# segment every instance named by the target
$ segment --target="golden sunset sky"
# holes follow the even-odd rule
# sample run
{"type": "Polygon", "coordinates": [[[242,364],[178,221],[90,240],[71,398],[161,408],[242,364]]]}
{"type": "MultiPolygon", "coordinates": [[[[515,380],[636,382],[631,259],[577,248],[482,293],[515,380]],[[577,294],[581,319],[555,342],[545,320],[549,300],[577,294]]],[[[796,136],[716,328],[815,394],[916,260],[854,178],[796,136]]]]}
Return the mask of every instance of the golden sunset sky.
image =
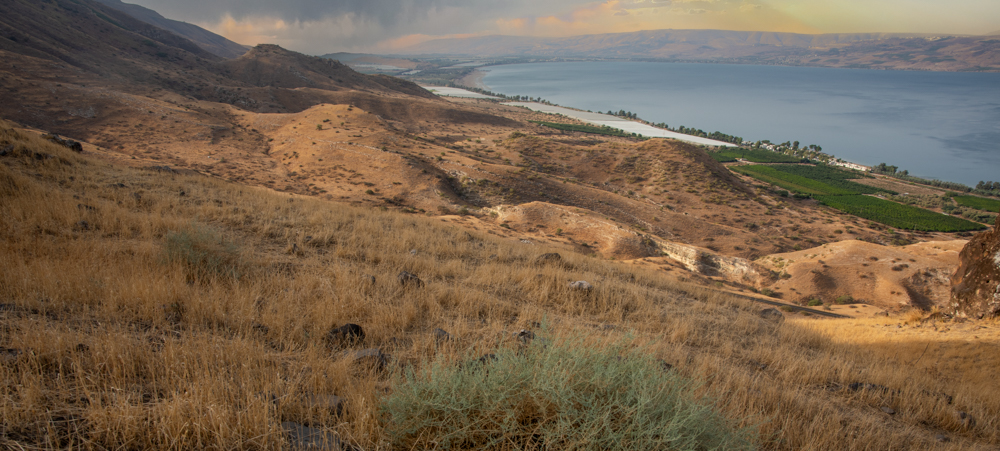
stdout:
{"type": "Polygon", "coordinates": [[[542,36],[565,36],[661,29],[710,29],[812,33],[841,33],[872,32],[965,35],[1000,34],[1000,0],[828,0],[612,0],[601,2],[568,0],[305,0],[126,0],[154,9],[167,17],[194,23],[242,44],[274,43],[293,50],[315,54],[343,51],[389,51],[438,37],[495,35],[542,36]]]}

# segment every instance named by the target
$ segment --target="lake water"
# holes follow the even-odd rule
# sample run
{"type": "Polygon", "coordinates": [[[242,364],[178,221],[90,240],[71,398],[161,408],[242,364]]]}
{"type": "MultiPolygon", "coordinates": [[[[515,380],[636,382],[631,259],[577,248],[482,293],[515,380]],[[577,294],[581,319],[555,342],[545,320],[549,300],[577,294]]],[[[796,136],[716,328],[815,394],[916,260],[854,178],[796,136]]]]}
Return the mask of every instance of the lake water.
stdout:
{"type": "Polygon", "coordinates": [[[754,141],[768,139],[775,143],[798,140],[802,145],[819,144],[825,152],[859,164],[874,165],[883,162],[909,170],[912,175],[958,182],[973,186],[980,180],[1000,180],[1000,74],[859,70],[770,66],[624,62],[575,62],[506,65],[489,67],[483,81],[493,92],[542,98],[561,105],[596,111],[628,110],[651,122],[722,132],[754,141]]]}

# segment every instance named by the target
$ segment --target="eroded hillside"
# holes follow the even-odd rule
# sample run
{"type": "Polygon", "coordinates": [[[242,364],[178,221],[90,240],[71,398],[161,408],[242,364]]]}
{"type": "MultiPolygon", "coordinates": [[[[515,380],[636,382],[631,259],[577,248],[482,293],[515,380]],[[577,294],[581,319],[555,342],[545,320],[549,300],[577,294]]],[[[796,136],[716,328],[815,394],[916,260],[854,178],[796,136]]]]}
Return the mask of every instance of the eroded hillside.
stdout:
{"type": "MultiPolygon", "coordinates": [[[[583,337],[589,349],[629,353],[601,361],[609,365],[647,358],[673,385],[693,381],[702,402],[726,419],[719,427],[753,426],[748,447],[767,449],[990,449],[996,444],[1000,403],[991,375],[999,331],[993,323],[961,323],[920,315],[899,319],[821,321],[786,315],[694,284],[674,282],[655,271],[552,247],[464,229],[448,220],[366,208],[165,169],[141,169],[108,163],[85,145],[83,154],[4,124],[0,138],[0,225],[6,232],[0,242],[0,377],[9,382],[0,391],[0,443],[9,448],[268,448],[306,446],[311,439],[349,443],[364,449],[398,449],[407,440],[384,408],[395,393],[406,388],[403,370],[469,364],[468,377],[492,375],[489,365],[509,365],[483,354],[510,356],[583,337]],[[364,335],[343,328],[345,324],[359,324],[364,335]]],[[[537,426],[551,420],[532,408],[523,411],[537,426]]],[[[424,399],[410,408],[439,412],[424,399]]],[[[422,428],[424,441],[446,431],[422,428]]],[[[504,415],[504,410],[487,410],[485,416],[504,415]]]]}

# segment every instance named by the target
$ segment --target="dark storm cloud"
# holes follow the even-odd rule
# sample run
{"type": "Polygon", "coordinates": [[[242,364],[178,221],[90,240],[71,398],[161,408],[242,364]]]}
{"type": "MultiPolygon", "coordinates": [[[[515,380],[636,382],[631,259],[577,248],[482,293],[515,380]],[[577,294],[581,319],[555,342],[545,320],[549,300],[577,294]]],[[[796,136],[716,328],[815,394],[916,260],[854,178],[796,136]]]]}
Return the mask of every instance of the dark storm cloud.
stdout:
{"type": "Polygon", "coordinates": [[[257,0],[124,0],[149,7],[167,16],[194,22],[203,22],[215,20],[227,14],[237,18],[252,16],[268,16],[290,21],[320,20],[326,17],[350,15],[359,19],[388,27],[402,23],[419,22],[427,20],[429,16],[442,9],[451,8],[466,10],[470,14],[486,14],[528,6],[532,9],[545,10],[563,8],[567,5],[583,3],[579,1],[563,0],[544,2],[532,2],[524,0],[317,0],[291,0],[279,1],[257,0]]]}

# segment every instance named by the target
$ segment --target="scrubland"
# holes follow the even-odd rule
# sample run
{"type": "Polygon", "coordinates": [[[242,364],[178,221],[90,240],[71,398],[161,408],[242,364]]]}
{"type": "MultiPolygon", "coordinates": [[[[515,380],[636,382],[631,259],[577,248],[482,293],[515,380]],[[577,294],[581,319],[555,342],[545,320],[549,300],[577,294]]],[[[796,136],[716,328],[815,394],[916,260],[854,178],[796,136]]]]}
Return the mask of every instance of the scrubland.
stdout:
{"type": "MultiPolygon", "coordinates": [[[[549,248],[462,230],[432,217],[360,208],[160,169],[123,169],[2,125],[0,146],[0,272],[0,445],[16,449],[273,449],[291,446],[285,424],[307,425],[363,449],[458,448],[592,448],[593,442],[540,434],[566,409],[586,410],[572,391],[551,390],[559,399],[505,392],[505,383],[487,382],[516,364],[538,369],[518,373],[523,379],[594,390],[614,399],[647,379],[670,385],[651,393],[682,392],[681,403],[714,419],[703,424],[734,441],[676,442],[663,448],[708,449],[712,442],[764,449],[995,449],[1000,441],[1000,395],[991,376],[997,351],[996,323],[983,323],[983,338],[957,345],[935,335],[892,334],[892,329],[928,321],[926,315],[870,320],[767,319],[758,314],[762,307],[703,287],[668,281],[641,268],[565,252],[556,263],[535,263],[549,248]],[[493,409],[520,409],[506,427],[487,429],[488,421],[467,423],[464,430],[448,429],[447,410],[459,407],[472,386],[486,389],[482,399],[510,399],[493,409]],[[564,363],[577,359],[608,367],[610,393],[593,384],[571,385],[582,369],[564,363]],[[391,356],[384,371],[357,366],[350,350],[378,348],[391,356]],[[327,339],[328,330],[349,323],[361,324],[366,334],[361,344],[327,339]],[[332,394],[344,398],[342,414],[317,400],[332,394]],[[455,371],[476,357],[492,353],[479,370],[455,371]],[[416,274],[424,284],[399,284],[400,271],[416,274]],[[526,344],[513,335],[528,329],[538,337],[526,344]],[[573,290],[570,281],[590,281],[592,290],[573,290]],[[436,328],[447,330],[451,340],[437,340],[436,328]],[[428,395],[451,386],[450,397],[428,395]],[[416,382],[431,388],[413,393],[416,382]]],[[[596,403],[597,423],[615,425],[620,417],[636,417],[635,403],[596,403]]],[[[479,418],[505,417],[505,413],[473,404],[479,418]]],[[[643,442],[622,442],[621,447],[642,448],[643,442]]]]}

